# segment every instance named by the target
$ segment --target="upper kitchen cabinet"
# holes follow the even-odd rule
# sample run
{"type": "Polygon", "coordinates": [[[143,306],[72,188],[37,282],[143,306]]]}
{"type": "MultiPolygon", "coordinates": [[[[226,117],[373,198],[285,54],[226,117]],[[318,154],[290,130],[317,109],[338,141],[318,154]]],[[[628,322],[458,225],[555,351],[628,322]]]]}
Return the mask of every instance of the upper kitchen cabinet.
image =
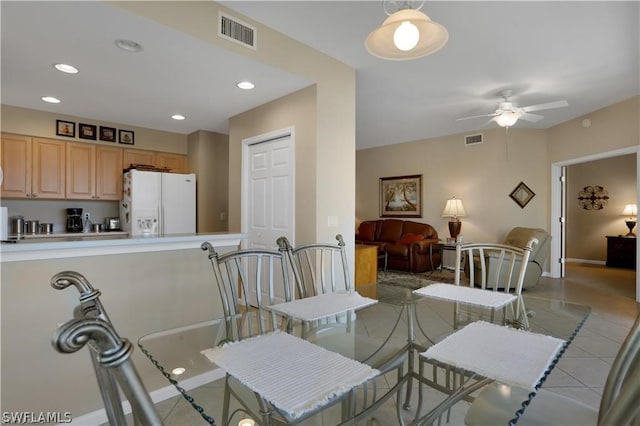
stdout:
{"type": "Polygon", "coordinates": [[[68,142],[67,147],[66,199],[106,200],[120,200],[122,195],[122,148],[105,147],[92,144],[68,142]]]}
{"type": "Polygon", "coordinates": [[[184,155],[175,154],[159,152],[156,155],[156,167],[168,168],[171,172],[176,173],[188,173],[187,166],[187,157],[184,155]]]}
{"type": "Polygon", "coordinates": [[[125,168],[129,167],[133,164],[155,166],[155,152],[151,151],[138,150],[130,149],[123,149],[123,164],[125,168]]]}
{"type": "Polygon", "coordinates": [[[4,175],[1,194],[6,198],[27,198],[60,199],[65,198],[65,141],[36,138],[25,136],[2,133],[0,143],[0,162],[4,175]]]}
{"type": "Polygon", "coordinates": [[[123,164],[125,168],[129,167],[133,164],[143,165],[147,165],[162,168],[168,168],[170,172],[179,173],[188,173],[187,166],[187,156],[185,155],[162,152],[128,149],[124,149],[123,164]]]}

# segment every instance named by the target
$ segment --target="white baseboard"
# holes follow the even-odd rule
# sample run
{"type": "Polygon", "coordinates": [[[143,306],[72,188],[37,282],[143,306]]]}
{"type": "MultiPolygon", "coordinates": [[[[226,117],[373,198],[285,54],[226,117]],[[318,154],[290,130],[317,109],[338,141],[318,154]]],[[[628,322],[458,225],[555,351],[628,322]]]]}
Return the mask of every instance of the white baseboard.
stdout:
{"type": "MultiPolygon", "coordinates": [[[[186,390],[190,390],[222,378],[226,375],[222,369],[218,368],[209,372],[187,379],[179,384],[186,390]]],[[[105,409],[102,409],[91,412],[73,419],[73,425],[82,426],[93,426],[103,424],[108,421],[105,409]]],[[[150,396],[154,404],[171,398],[180,394],[174,386],[170,385],[150,392],[150,396]]],[[[122,405],[125,414],[131,414],[131,405],[125,400],[122,405]]],[[[57,426],[62,426],[65,424],[61,424],[57,426]]]]}
{"type": "Polygon", "coordinates": [[[592,264],[605,266],[606,265],[606,261],[597,260],[581,259],[572,258],[568,258],[564,261],[568,263],[570,262],[573,263],[577,263],[592,264]]]}

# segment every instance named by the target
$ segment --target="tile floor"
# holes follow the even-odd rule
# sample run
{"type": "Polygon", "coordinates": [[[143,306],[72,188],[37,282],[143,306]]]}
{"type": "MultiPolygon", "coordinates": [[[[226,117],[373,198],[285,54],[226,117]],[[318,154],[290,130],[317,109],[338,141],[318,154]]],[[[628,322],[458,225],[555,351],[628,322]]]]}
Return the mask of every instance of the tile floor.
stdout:
{"type": "MultiPolygon", "coordinates": [[[[546,389],[565,395],[597,407],[607,374],[619,347],[631,326],[640,307],[634,300],[635,288],[635,271],[608,268],[591,265],[569,264],[567,268],[567,277],[561,280],[543,277],[535,288],[527,290],[528,294],[564,300],[591,306],[592,313],[570,347],[544,385],[546,389]]],[[[206,424],[195,410],[181,397],[175,397],[159,403],[157,407],[167,425],[177,425],[181,426],[206,424]]],[[[198,402],[206,401],[208,412],[221,412],[222,402],[222,380],[213,384],[204,386],[191,392],[198,402]]],[[[390,400],[377,411],[373,424],[386,425],[397,424],[394,401],[390,400]]],[[[452,423],[460,425],[466,409],[463,403],[453,414],[452,423]]],[[[333,423],[327,417],[321,418],[316,417],[304,424],[328,425],[333,423]]],[[[232,424],[237,424],[240,414],[234,416],[232,424]]],[[[407,419],[411,418],[412,412],[406,412],[407,419]]]]}

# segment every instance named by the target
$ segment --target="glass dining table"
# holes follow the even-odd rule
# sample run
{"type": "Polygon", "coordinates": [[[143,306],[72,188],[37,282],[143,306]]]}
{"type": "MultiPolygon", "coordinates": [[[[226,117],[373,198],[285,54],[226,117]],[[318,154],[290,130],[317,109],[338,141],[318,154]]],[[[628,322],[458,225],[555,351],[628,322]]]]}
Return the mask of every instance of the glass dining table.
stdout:
{"type": "MultiPolygon", "coordinates": [[[[411,289],[395,285],[377,284],[377,302],[360,309],[345,312],[310,324],[289,316],[281,316],[281,329],[328,349],[377,368],[381,365],[392,365],[394,360],[399,360],[403,366],[401,374],[386,375],[387,385],[375,390],[372,397],[365,398],[360,409],[346,422],[354,424],[371,417],[383,404],[395,403],[397,424],[424,424],[426,419],[432,419],[431,413],[440,413],[459,400],[469,401],[471,397],[451,398],[452,390],[436,386],[438,392],[430,392],[423,402],[422,387],[431,382],[423,379],[417,366],[417,355],[453,333],[454,302],[434,299],[415,294],[411,289]],[[420,384],[420,398],[416,401],[414,390],[420,384]],[[388,402],[400,394],[402,401],[388,402]],[[441,394],[441,398],[433,397],[434,393],[441,394]]],[[[201,353],[228,340],[224,317],[173,329],[159,331],[140,337],[138,345],[147,357],[209,424],[222,416],[200,391],[197,401],[192,390],[202,385],[224,380],[225,373],[201,353]]],[[[590,313],[590,307],[554,300],[524,295],[521,301],[529,314],[530,331],[562,339],[565,343],[557,358],[562,356],[590,313]]],[[[527,394],[514,418],[518,419],[536,392],[527,394]]],[[[554,359],[542,381],[548,376],[558,359],[554,359]]],[[[498,314],[492,321],[502,322],[503,318],[498,314]]],[[[330,424],[344,423],[346,419],[342,418],[330,424]]],[[[326,419],[320,424],[328,424],[326,419]]]]}

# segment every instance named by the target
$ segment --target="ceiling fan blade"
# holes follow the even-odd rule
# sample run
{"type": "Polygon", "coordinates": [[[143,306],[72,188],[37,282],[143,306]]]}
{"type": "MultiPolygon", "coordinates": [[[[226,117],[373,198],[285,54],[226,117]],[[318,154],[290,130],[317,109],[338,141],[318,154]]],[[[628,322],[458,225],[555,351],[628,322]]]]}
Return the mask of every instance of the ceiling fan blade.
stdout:
{"type": "Polygon", "coordinates": [[[525,112],[530,112],[549,109],[564,107],[568,107],[568,103],[565,99],[561,101],[556,101],[542,104],[527,106],[520,108],[525,112]]]}
{"type": "Polygon", "coordinates": [[[541,115],[527,113],[525,112],[518,118],[520,119],[531,122],[537,122],[543,119],[544,117],[541,115]]]}
{"type": "Polygon", "coordinates": [[[495,113],[491,113],[489,114],[485,114],[474,116],[459,118],[455,120],[457,121],[479,118],[484,117],[493,117],[498,115],[500,114],[495,113]]]}

